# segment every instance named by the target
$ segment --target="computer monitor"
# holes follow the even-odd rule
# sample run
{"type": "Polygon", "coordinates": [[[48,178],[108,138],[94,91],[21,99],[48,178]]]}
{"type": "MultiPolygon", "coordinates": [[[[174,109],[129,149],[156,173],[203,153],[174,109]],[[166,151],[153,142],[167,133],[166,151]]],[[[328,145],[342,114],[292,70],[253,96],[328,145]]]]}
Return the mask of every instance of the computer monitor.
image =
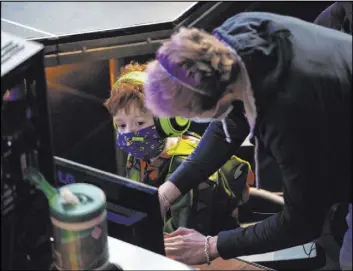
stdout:
{"type": "Polygon", "coordinates": [[[54,162],[56,181],[58,186],[78,182],[90,183],[99,187],[105,192],[107,199],[108,235],[121,240],[146,249],[165,256],[163,237],[163,221],[161,215],[158,194],[158,190],[151,186],[129,180],[129,179],[106,172],[65,159],[54,156],[54,162]]]}

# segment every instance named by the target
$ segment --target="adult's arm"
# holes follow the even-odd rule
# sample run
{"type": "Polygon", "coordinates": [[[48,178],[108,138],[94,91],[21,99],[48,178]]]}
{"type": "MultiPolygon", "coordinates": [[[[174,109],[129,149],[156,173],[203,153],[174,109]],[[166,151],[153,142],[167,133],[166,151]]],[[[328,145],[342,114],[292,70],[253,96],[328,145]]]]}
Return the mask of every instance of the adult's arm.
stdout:
{"type": "Polygon", "coordinates": [[[200,142],[195,150],[179,167],[170,177],[169,180],[182,194],[184,194],[208,178],[222,166],[240,146],[249,134],[249,125],[244,115],[244,111],[242,103],[238,102],[234,105],[234,109],[226,120],[229,133],[231,137],[231,143],[226,142],[226,137],[221,122],[212,122],[206,130],[200,142]]]}
{"type": "MultiPolygon", "coordinates": [[[[222,232],[217,237],[217,249],[221,257],[227,259],[244,255],[259,254],[303,244],[314,239],[320,235],[322,225],[329,207],[326,199],[329,191],[327,173],[330,167],[327,163],[327,148],[328,144],[325,131],[320,124],[320,117],[312,111],[284,99],[279,103],[267,114],[259,131],[265,147],[269,149],[279,165],[283,175],[285,205],[283,211],[253,226],[222,232]]],[[[314,107],[319,105],[311,105],[314,107]]]]}

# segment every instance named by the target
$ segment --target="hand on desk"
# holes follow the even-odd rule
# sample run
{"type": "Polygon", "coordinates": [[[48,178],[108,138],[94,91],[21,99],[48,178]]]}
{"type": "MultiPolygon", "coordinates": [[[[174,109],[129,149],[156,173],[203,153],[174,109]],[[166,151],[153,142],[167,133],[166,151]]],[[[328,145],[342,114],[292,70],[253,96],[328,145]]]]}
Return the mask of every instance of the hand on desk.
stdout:
{"type": "MultiPolygon", "coordinates": [[[[195,230],[183,228],[178,228],[174,233],[168,234],[164,236],[165,249],[167,257],[171,258],[189,265],[195,265],[202,264],[207,262],[205,252],[205,245],[206,237],[195,230]]],[[[210,246],[209,248],[210,258],[212,260],[219,256],[217,249],[217,237],[212,237],[209,242],[210,246]]]]}

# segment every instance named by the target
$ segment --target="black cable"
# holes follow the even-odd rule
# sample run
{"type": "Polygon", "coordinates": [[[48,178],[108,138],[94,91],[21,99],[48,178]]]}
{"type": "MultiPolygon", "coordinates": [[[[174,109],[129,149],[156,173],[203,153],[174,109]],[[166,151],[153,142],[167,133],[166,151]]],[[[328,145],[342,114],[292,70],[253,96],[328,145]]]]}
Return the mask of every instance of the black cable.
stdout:
{"type": "Polygon", "coordinates": [[[313,241],[311,246],[310,249],[309,253],[307,253],[307,252],[304,245],[302,245],[304,252],[308,257],[309,258],[311,258],[311,254],[314,249],[314,245],[316,244],[316,241],[313,241]]]}
{"type": "MultiPolygon", "coordinates": [[[[309,252],[307,252],[304,245],[302,245],[302,247],[304,251],[304,253],[309,257],[307,258],[311,258],[311,253],[312,253],[314,249],[314,245],[318,244],[317,243],[317,239],[313,241],[311,246],[309,252]]],[[[328,233],[324,233],[326,234],[322,234],[319,238],[326,236],[332,236],[332,234],[328,233]]]]}

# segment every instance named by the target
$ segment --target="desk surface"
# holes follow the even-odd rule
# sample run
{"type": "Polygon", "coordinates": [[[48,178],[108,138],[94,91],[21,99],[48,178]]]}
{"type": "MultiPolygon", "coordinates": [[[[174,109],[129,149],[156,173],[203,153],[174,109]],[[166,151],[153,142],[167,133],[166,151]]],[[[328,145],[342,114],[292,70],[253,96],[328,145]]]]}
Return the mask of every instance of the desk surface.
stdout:
{"type": "Polygon", "coordinates": [[[193,270],[197,269],[204,270],[266,270],[266,268],[243,260],[237,259],[224,260],[220,258],[215,259],[210,265],[205,264],[192,267],[144,249],[111,237],[108,237],[108,244],[109,248],[110,262],[118,264],[123,270],[193,270]]]}
{"type": "Polygon", "coordinates": [[[207,264],[194,266],[196,268],[202,270],[268,270],[268,269],[259,265],[254,264],[239,259],[235,259],[225,260],[221,258],[217,258],[208,265],[207,264]]]}
{"type": "Polygon", "coordinates": [[[163,256],[139,247],[133,245],[111,237],[108,237],[109,257],[110,262],[117,264],[124,270],[193,270],[193,268],[181,263],[163,256]]]}

